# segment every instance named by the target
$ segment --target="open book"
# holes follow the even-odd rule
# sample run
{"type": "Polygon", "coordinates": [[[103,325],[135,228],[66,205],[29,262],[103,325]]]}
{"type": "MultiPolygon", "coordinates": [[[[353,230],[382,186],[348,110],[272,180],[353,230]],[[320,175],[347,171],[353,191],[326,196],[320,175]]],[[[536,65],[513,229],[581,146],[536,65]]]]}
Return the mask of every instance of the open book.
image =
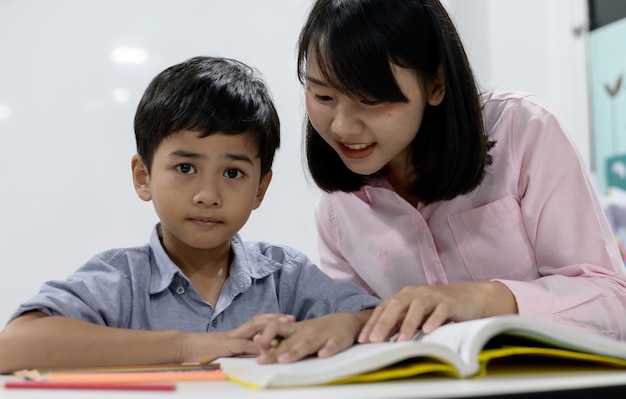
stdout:
{"type": "Polygon", "coordinates": [[[626,342],[620,341],[536,319],[514,315],[507,315],[443,325],[428,335],[417,334],[415,340],[410,342],[389,342],[365,344],[358,344],[332,357],[324,359],[312,357],[295,363],[259,365],[254,357],[225,358],[219,359],[220,366],[229,379],[252,388],[283,387],[386,380],[435,373],[458,378],[467,378],[483,375],[498,364],[497,360],[529,360],[538,357],[542,360],[557,360],[562,366],[609,367],[626,368],[626,342]]]}

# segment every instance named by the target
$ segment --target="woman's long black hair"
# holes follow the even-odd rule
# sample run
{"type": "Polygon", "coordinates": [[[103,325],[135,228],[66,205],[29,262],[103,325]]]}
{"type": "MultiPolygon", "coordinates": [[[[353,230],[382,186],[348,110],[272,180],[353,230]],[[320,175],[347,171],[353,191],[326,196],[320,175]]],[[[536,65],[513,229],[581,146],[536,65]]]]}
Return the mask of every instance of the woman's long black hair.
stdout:
{"type": "MultiPolygon", "coordinates": [[[[301,82],[306,84],[306,64],[309,53],[316,60],[323,77],[328,83],[343,93],[362,99],[374,99],[384,102],[401,102],[407,100],[395,80],[390,63],[414,70],[419,78],[425,82],[436,77],[440,66],[444,75],[446,92],[443,102],[437,106],[426,105],[422,123],[411,145],[412,181],[409,186],[409,193],[423,203],[448,200],[471,191],[479,185],[491,160],[489,150],[493,145],[484,133],[479,92],[466,55],[456,30],[443,6],[436,0],[318,0],[314,5],[300,34],[298,54],[298,75],[301,82]]],[[[328,192],[339,191],[358,191],[372,177],[356,174],[348,169],[333,149],[322,138],[307,119],[305,137],[307,165],[312,178],[321,189],[328,192]]],[[[376,174],[385,174],[384,168],[376,174]]]]}

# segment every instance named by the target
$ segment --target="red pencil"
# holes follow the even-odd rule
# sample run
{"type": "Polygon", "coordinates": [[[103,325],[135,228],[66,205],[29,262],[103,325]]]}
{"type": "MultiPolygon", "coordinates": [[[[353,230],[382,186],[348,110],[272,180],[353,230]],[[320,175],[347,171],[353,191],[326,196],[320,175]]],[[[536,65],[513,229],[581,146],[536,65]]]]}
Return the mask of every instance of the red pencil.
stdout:
{"type": "Polygon", "coordinates": [[[176,384],[144,384],[122,383],[92,383],[70,382],[57,382],[35,381],[9,381],[5,383],[5,388],[30,389],[72,389],[95,390],[130,390],[153,391],[172,391],[176,389],[176,384]]]}

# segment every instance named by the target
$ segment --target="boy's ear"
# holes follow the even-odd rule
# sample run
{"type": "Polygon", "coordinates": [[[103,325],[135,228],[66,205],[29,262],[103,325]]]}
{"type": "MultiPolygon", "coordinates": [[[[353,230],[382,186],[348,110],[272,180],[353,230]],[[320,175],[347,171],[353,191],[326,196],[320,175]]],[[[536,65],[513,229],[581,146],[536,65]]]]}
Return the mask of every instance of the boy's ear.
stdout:
{"type": "Polygon", "coordinates": [[[272,171],[270,170],[262,177],[260,182],[259,185],[253,209],[257,209],[261,204],[270,183],[272,178],[272,171]]]}
{"type": "Polygon", "coordinates": [[[146,166],[141,158],[137,153],[132,157],[131,164],[132,170],[133,182],[136,192],[141,199],[145,201],[151,201],[150,180],[148,170],[146,166]]]}
{"type": "Polygon", "coordinates": [[[443,100],[445,96],[445,75],[443,69],[443,67],[440,63],[437,73],[435,77],[430,80],[426,83],[426,88],[427,100],[428,104],[432,106],[436,106],[440,105],[443,100]]]}

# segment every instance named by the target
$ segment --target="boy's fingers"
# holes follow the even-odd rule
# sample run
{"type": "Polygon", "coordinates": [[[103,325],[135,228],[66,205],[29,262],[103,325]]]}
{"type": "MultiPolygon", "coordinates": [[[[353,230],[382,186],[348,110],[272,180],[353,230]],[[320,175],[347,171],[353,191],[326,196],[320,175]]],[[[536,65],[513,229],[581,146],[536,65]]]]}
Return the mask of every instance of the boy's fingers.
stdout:
{"type": "Polygon", "coordinates": [[[282,341],[279,346],[275,349],[277,354],[277,361],[280,363],[290,363],[301,359],[309,355],[318,352],[323,346],[325,342],[325,338],[321,335],[320,335],[306,339],[302,339],[302,337],[293,337],[297,339],[286,339],[282,341]]]}
{"type": "Polygon", "coordinates": [[[318,352],[318,357],[322,358],[329,357],[339,352],[347,347],[342,345],[335,337],[331,337],[318,352]]]}

